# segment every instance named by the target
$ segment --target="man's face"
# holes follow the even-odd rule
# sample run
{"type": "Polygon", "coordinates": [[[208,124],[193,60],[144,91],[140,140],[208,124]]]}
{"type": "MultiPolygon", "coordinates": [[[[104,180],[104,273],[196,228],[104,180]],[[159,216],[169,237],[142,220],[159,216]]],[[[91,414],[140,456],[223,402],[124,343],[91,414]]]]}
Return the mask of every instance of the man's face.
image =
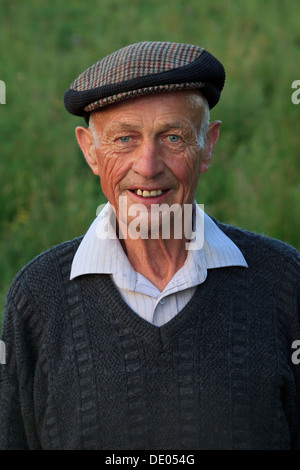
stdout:
{"type": "MultiPolygon", "coordinates": [[[[100,178],[103,192],[116,211],[118,220],[125,216],[119,212],[120,196],[127,197],[127,209],[136,204],[143,204],[150,214],[152,204],[184,205],[193,203],[197,187],[199,175],[207,169],[213,148],[217,138],[214,132],[214,143],[208,132],[208,142],[203,150],[200,145],[201,140],[200,135],[203,111],[203,102],[198,92],[182,91],[141,97],[107,107],[93,115],[93,132],[84,130],[94,135],[90,145],[82,145],[79,131],[77,131],[78,140],[92,169],[100,178]]],[[[127,213],[126,219],[129,224],[132,218],[127,213]]]]}

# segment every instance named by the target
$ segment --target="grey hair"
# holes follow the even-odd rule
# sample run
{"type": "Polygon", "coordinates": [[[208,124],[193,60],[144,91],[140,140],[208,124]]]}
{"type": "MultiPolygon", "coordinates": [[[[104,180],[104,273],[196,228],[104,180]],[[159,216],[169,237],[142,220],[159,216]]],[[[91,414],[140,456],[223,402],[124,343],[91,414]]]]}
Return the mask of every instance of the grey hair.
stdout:
{"type": "Polygon", "coordinates": [[[198,108],[199,112],[202,112],[202,117],[200,130],[198,140],[199,145],[202,151],[204,148],[206,143],[208,127],[210,122],[210,110],[208,102],[205,97],[201,94],[196,94],[192,94],[187,96],[190,103],[193,107],[198,108]]]}
{"type": "Polygon", "coordinates": [[[96,145],[98,141],[98,133],[97,133],[93,117],[94,113],[91,113],[89,117],[89,124],[88,128],[89,128],[93,135],[95,140],[96,145]]]}
{"type": "Polygon", "coordinates": [[[209,105],[206,99],[206,98],[203,97],[204,106],[200,133],[200,145],[203,150],[206,143],[208,128],[210,121],[210,110],[209,105]]]}

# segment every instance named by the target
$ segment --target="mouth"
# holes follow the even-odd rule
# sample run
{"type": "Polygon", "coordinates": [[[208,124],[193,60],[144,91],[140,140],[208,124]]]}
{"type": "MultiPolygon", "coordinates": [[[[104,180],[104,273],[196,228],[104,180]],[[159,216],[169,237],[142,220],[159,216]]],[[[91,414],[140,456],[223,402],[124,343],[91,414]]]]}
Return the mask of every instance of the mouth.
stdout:
{"type": "Polygon", "coordinates": [[[167,192],[169,190],[154,189],[150,190],[136,189],[131,189],[133,190],[129,190],[138,196],[145,198],[154,198],[160,196],[161,196],[167,192]]]}

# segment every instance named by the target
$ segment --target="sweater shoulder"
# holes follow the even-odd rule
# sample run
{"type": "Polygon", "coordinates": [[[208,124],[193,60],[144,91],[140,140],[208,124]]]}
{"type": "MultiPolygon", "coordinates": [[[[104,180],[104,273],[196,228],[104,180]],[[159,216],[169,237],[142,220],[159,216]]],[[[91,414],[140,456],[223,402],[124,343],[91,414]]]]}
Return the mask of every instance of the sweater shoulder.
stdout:
{"type": "Polygon", "coordinates": [[[214,220],[220,229],[240,248],[246,259],[249,257],[258,257],[261,261],[268,258],[274,262],[279,261],[283,261],[286,263],[291,263],[296,269],[300,269],[300,252],[290,244],[263,234],[256,233],[248,230],[230,225],[214,220]]]}
{"type": "Polygon", "coordinates": [[[55,275],[55,263],[64,264],[71,266],[75,254],[82,240],[83,236],[81,236],[54,246],[38,255],[26,264],[16,275],[10,287],[8,295],[12,296],[14,295],[14,291],[18,286],[24,282],[30,284],[33,282],[42,282],[46,276],[50,278],[55,275]]]}

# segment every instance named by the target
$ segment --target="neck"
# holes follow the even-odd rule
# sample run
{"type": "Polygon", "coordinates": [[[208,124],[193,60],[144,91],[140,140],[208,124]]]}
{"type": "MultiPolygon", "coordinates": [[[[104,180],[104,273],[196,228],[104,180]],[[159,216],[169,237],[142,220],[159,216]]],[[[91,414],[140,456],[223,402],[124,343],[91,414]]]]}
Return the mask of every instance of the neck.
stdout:
{"type": "Polygon", "coordinates": [[[123,241],[123,248],[130,262],[134,269],[145,277],[161,291],[165,288],[175,274],[183,265],[187,256],[187,252],[185,248],[186,239],[134,239],[128,238],[123,241]]]}

